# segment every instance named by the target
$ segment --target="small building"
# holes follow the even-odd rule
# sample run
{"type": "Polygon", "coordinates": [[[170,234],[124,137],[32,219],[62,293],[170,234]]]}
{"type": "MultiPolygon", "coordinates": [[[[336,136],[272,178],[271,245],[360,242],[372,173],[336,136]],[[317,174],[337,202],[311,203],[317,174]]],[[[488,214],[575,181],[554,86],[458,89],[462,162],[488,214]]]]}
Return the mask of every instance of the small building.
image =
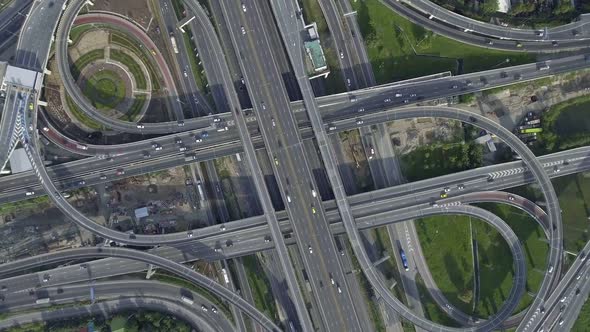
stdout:
{"type": "Polygon", "coordinates": [[[149,216],[149,212],[147,207],[143,207],[135,209],[134,213],[136,220],[141,220],[139,219],[147,217],[149,216]]]}
{"type": "Polygon", "coordinates": [[[327,69],[327,65],[325,57],[321,43],[317,31],[317,25],[315,22],[306,26],[307,31],[308,35],[308,39],[304,43],[304,47],[313,67],[313,71],[316,73],[325,71],[327,69]]]}
{"type": "Polygon", "coordinates": [[[32,166],[25,152],[24,148],[20,148],[14,150],[9,159],[10,165],[11,170],[13,174],[21,173],[32,169],[32,166]]]}
{"type": "Polygon", "coordinates": [[[492,137],[489,133],[475,139],[475,143],[479,144],[486,145],[490,152],[495,152],[496,150],[495,144],[494,143],[492,139],[492,137]]]}

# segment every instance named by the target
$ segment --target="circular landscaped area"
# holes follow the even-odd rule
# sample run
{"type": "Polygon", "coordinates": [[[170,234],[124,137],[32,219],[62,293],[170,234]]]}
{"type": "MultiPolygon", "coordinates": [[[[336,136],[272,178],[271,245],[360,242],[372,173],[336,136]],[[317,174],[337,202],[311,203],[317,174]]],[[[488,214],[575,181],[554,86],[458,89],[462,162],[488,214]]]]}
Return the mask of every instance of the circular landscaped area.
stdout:
{"type": "Polygon", "coordinates": [[[117,73],[111,70],[103,70],[93,74],[93,75],[87,78],[84,83],[83,90],[84,95],[88,98],[97,109],[110,109],[115,108],[124,100],[126,93],[126,88],[124,83],[124,79],[120,77],[117,73]]]}

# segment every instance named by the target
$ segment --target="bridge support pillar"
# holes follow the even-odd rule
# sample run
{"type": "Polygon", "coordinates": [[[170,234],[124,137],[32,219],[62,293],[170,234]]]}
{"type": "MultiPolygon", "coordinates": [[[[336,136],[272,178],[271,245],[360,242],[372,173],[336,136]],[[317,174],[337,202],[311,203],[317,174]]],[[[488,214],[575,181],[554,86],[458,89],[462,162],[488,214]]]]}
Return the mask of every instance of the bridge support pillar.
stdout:
{"type": "Polygon", "coordinates": [[[155,275],[156,269],[153,265],[154,264],[149,264],[149,265],[146,275],[146,279],[150,279],[152,275],[153,277],[154,273],[155,275]]]}
{"type": "Polygon", "coordinates": [[[84,3],[87,5],[94,6],[94,3],[92,1],[88,0],[84,3]]]}
{"type": "Polygon", "coordinates": [[[67,43],[71,45],[72,43],[73,45],[73,42],[69,37],[67,42],[69,42],[67,43]]]}
{"type": "Polygon", "coordinates": [[[52,73],[49,69],[45,68],[43,72],[45,75],[51,75],[52,73]]]}

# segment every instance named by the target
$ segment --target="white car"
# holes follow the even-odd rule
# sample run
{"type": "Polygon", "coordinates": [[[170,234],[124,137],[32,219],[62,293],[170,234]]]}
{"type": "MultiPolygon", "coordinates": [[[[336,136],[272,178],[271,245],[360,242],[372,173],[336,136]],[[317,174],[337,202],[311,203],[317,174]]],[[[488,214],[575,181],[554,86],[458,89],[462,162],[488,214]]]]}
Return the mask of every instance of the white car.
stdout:
{"type": "Polygon", "coordinates": [[[340,284],[335,285],[337,286],[338,293],[342,293],[342,291],[339,285],[340,284]]]}
{"type": "Polygon", "coordinates": [[[344,54],[343,51],[340,51],[340,58],[343,59],[344,58],[344,54]]]}
{"type": "Polygon", "coordinates": [[[245,35],[246,33],[246,31],[244,27],[242,25],[241,28],[242,35],[245,35]]]}
{"type": "Polygon", "coordinates": [[[312,195],[314,198],[317,197],[317,193],[314,188],[313,190],[312,188],[312,195]]]}
{"type": "Polygon", "coordinates": [[[187,150],[187,147],[185,146],[181,146],[179,149],[180,152],[183,152],[187,150]]]}
{"type": "Polygon", "coordinates": [[[24,194],[27,196],[31,196],[35,194],[35,192],[33,191],[28,191],[24,194]]]}
{"type": "Polygon", "coordinates": [[[242,3],[242,6],[243,12],[247,12],[247,8],[246,8],[245,4],[242,3]]]}
{"type": "Polygon", "coordinates": [[[313,251],[311,245],[309,245],[308,248],[310,254],[313,254],[313,251]]]}
{"type": "Polygon", "coordinates": [[[271,118],[272,126],[275,127],[276,127],[276,124],[274,118],[271,118]]]}
{"type": "Polygon", "coordinates": [[[49,132],[49,128],[47,127],[43,127],[43,131],[48,132],[49,132]]]}
{"type": "Polygon", "coordinates": [[[356,123],[357,125],[361,125],[365,122],[361,119],[357,119],[356,123]]]}
{"type": "Polygon", "coordinates": [[[204,305],[201,306],[202,311],[207,312],[208,310],[206,306],[204,305]]]}
{"type": "Polygon", "coordinates": [[[332,285],[336,284],[335,283],[335,282],[331,273],[330,274],[330,280],[332,285]]]}
{"type": "Polygon", "coordinates": [[[183,73],[184,77],[187,78],[188,78],[188,75],[186,69],[183,73]]]}
{"type": "Polygon", "coordinates": [[[291,199],[289,195],[286,195],[287,200],[290,204],[291,203],[291,199]]]}

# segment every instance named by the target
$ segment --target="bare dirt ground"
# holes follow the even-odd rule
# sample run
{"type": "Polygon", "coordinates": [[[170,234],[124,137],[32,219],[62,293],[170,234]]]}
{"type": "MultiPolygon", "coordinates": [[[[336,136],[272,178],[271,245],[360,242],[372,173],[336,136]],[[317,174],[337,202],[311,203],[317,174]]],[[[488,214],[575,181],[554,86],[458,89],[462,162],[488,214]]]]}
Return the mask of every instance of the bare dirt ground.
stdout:
{"type": "Polygon", "coordinates": [[[360,132],[356,130],[338,133],[341,141],[343,154],[342,156],[344,164],[350,165],[350,169],[353,173],[357,188],[365,189],[370,186],[372,186],[370,170],[364,147],[361,141],[360,132]]]}
{"type": "MultiPolygon", "coordinates": [[[[79,228],[67,218],[49,202],[44,202],[39,204],[29,205],[21,205],[26,207],[7,212],[0,216],[0,263],[24,257],[70,248],[78,247],[89,244],[94,244],[94,236],[88,232],[79,228]]],[[[71,197],[67,200],[83,213],[96,221],[101,223],[101,218],[96,216],[96,197],[90,192],[82,192],[71,197]]]]}
{"type": "Polygon", "coordinates": [[[240,162],[235,155],[230,156],[218,159],[215,162],[216,169],[220,180],[222,189],[226,202],[228,208],[233,215],[239,218],[244,218],[257,214],[259,209],[256,199],[256,195],[251,195],[255,189],[252,185],[250,177],[250,173],[243,159],[240,162]]]}
{"type": "Polygon", "coordinates": [[[570,73],[561,75],[557,75],[550,78],[530,82],[498,90],[494,90],[494,93],[480,93],[476,94],[475,100],[468,104],[458,106],[475,112],[479,112],[487,117],[496,121],[511,131],[526,113],[531,111],[541,113],[548,109],[553,105],[560,102],[590,93],[590,71],[586,70],[575,73],[570,73]]]}
{"type": "Polygon", "coordinates": [[[198,204],[194,200],[194,196],[186,192],[195,187],[186,185],[186,180],[192,178],[185,173],[183,166],[165,171],[157,172],[113,182],[106,190],[105,200],[110,217],[109,222],[111,227],[123,231],[132,230],[136,233],[168,233],[205,226],[206,215],[197,209],[198,204]],[[148,207],[149,216],[137,221],[134,214],[136,208],[148,207]]]}
{"type": "Polygon", "coordinates": [[[148,2],[145,0],[127,0],[123,1],[119,0],[95,0],[92,9],[93,10],[111,11],[127,17],[137,22],[145,29],[147,28],[152,16],[152,14],[148,6],[148,2]]]}
{"type": "Polygon", "coordinates": [[[443,119],[429,118],[418,118],[389,122],[387,126],[396,152],[403,154],[409,152],[422,145],[428,144],[450,142],[455,142],[462,138],[462,134],[461,123],[457,121],[443,119]]]}

